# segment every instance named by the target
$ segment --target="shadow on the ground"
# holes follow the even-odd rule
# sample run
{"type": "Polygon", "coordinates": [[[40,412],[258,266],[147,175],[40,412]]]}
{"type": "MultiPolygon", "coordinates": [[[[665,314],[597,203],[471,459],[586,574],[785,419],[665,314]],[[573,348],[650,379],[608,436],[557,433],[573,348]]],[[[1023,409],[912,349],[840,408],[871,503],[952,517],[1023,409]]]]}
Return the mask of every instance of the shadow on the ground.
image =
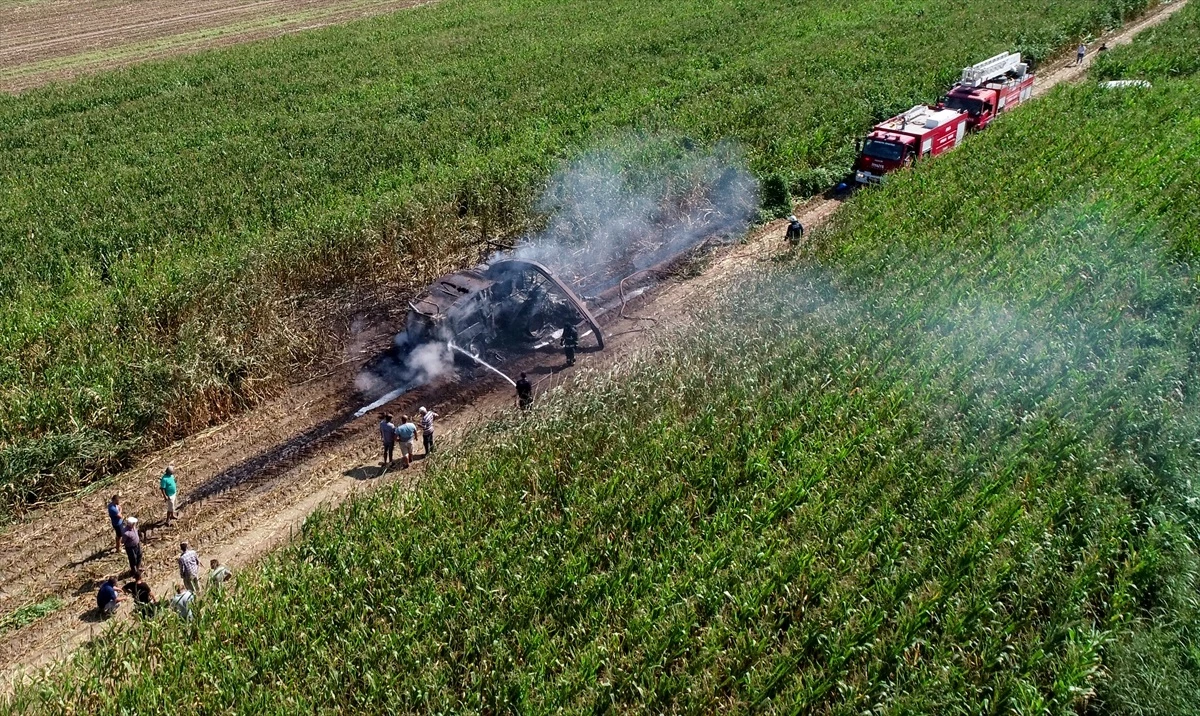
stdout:
{"type": "Polygon", "coordinates": [[[375,479],[382,476],[384,472],[380,466],[372,465],[368,465],[352,469],[344,472],[343,475],[350,478],[361,481],[375,479]]]}
{"type": "Polygon", "coordinates": [[[107,556],[111,553],[116,553],[110,548],[101,548],[91,554],[72,562],[68,563],[67,567],[74,569],[99,560],[107,556]]]}
{"type": "Polygon", "coordinates": [[[344,412],[324,421],[276,446],[243,461],[220,473],[187,494],[186,504],[192,504],[232,488],[252,477],[263,477],[285,468],[297,460],[313,453],[337,433],[339,429],[354,421],[353,412],[344,412]]]}

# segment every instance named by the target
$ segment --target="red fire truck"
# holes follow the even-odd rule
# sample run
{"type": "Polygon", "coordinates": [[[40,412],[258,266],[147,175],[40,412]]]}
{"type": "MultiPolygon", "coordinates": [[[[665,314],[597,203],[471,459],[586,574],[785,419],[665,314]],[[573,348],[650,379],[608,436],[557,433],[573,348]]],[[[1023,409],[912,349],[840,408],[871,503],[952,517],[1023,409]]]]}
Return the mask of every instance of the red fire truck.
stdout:
{"type": "Polygon", "coordinates": [[[966,134],[969,116],[957,110],[918,105],[906,112],[876,125],[860,144],[859,155],[855,165],[855,178],[858,183],[872,184],[881,182],[884,174],[946,151],[958,145],[966,134]]]}
{"type": "Polygon", "coordinates": [[[1031,97],[1034,78],[1018,53],[1002,53],[983,62],[963,69],[961,79],[944,98],[942,106],[964,112],[968,115],[968,129],[973,130],[983,129],[1001,112],[1008,110],[1031,97]]]}
{"type": "Polygon", "coordinates": [[[902,114],[876,125],[859,146],[859,155],[854,164],[855,180],[861,184],[881,183],[885,174],[910,165],[925,157],[939,154],[959,145],[966,131],[985,128],[1000,112],[1010,109],[1031,97],[1034,78],[1018,53],[1003,53],[980,63],[963,69],[961,78],[938,106],[928,107],[919,105],[902,114]]]}

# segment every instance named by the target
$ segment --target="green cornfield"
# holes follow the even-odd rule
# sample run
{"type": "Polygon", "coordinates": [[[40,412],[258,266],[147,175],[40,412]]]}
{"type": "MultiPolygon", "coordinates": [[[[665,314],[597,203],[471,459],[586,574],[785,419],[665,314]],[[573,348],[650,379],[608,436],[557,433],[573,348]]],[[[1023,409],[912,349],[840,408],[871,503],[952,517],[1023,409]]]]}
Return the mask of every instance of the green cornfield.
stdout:
{"type": "Polygon", "coordinates": [[[202,428],[321,368],[355,310],[403,303],[404,293],[444,270],[478,259],[489,239],[513,237],[537,220],[530,208],[543,181],[564,161],[627,132],[682,136],[703,146],[740,143],[754,171],[773,188],[771,211],[785,210],[787,195],[823,189],[849,166],[853,136],[878,118],[938,95],[963,65],[1012,48],[1038,58],[1142,10],[1146,0],[1016,0],[1006,3],[897,0],[718,2],[714,0],[447,0],[433,5],[345,26],[145,65],[0,99],[0,511],[70,493],[125,465],[147,448],[202,428]]]}
{"type": "Polygon", "coordinates": [[[849,201],[803,252],[782,257],[770,274],[733,280],[698,317],[629,364],[542,399],[535,414],[500,418],[433,463],[420,489],[386,491],[310,518],[299,541],[245,575],[234,593],[205,599],[191,625],[165,616],[101,639],[62,672],[17,694],[14,711],[144,714],[172,702],[200,712],[655,713],[1183,714],[1200,712],[1200,631],[1197,470],[1200,466],[1200,327],[1195,260],[1200,84],[1195,43],[1184,42],[1200,15],[1193,5],[1148,40],[1104,58],[1092,79],[1139,75],[1154,88],[1113,91],[1085,81],[1014,112],[955,152],[849,201]]]}

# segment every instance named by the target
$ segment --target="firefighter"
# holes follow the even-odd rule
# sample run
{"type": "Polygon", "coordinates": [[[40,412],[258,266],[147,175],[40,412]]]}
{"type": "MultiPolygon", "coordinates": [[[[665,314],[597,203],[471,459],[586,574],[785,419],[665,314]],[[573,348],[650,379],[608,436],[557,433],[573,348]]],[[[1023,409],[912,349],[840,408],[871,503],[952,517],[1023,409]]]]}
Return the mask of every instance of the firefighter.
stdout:
{"type": "Polygon", "coordinates": [[[786,240],[790,243],[797,244],[803,239],[804,231],[803,225],[795,215],[790,215],[788,218],[789,223],[786,232],[786,240]]]}
{"type": "Polygon", "coordinates": [[[519,379],[516,383],[516,392],[520,409],[527,410],[531,407],[533,400],[533,390],[531,382],[527,378],[526,373],[522,372],[519,379]]]}
{"type": "Polygon", "coordinates": [[[576,327],[569,323],[564,326],[561,339],[561,344],[564,350],[567,366],[575,365],[575,352],[578,345],[579,335],[576,327]]]}

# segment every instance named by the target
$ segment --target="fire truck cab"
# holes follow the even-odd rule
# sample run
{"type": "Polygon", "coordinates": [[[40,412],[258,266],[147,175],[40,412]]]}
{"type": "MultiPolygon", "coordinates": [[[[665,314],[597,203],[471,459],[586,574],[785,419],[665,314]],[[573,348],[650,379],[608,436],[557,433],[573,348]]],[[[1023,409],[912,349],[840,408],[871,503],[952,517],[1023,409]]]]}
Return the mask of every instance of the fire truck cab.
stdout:
{"type": "Polygon", "coordinates": [[[972,131],[983,129],[1001,112],[1008,110],[1031,97],[1034,78],[1018,53],[1002,53],[985,61],[963,69],[961,78],[943,100],[941,106],[965,113],[968,117],[968,129],[972,131]]]}
{"type": "Polygon", "coordinates": [[[859,146],[859,155],[855,165],[855,180],[862,184],[881,183],[885,174],[910,165],[924,158],[942,153],[958,145],[966,133],[968,116],[956,110],[918,105],[906,112],[876,125],[859,146]]]}

